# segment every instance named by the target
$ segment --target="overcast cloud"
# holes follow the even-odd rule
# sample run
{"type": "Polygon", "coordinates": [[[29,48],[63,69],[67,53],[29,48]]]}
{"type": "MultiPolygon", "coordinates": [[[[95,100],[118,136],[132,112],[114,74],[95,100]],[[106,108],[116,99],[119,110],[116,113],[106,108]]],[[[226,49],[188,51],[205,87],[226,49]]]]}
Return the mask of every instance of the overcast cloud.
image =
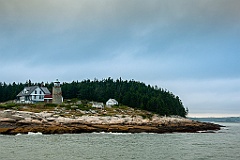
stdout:
{"type": "Polygon", "coordinates": [[[240,70],[240,53],[240,16],[240,0],[203,0],[199,1],[187,0],[112,0],[23,0],[0,0],[0,73],[2,82],[25,82],[28,78],[35,82],[48,81],[53,81],[57,78],[62,81],[70,82],[74,80],[92,79],[96,78],[100,79],[110,77],[114,78],[133,79],[168,89],[180,97],[192,115],[202,113],[209,114],[231,114],[240,115],[240,70]]]}

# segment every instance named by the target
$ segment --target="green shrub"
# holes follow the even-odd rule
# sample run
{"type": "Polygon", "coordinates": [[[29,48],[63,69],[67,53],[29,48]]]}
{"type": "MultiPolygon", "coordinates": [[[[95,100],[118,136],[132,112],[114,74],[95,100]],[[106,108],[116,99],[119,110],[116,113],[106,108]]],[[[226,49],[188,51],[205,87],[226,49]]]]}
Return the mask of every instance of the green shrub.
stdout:
{"type": "Polygon", "coordinates": [[[5,105],[0,105],[0,108],[5,109],[10,109],[5,105]]]}
{"type": "Polygon", "coordinates": [[[85,105],[81,104],[82,105],[78,105],[78,109],[85,111],[88,111],[93,107],[85,105]]]}
{"type": "Polygon", "coordinates": [[[122,105],[117,107],[121,108],[119,109],[124,109],[125,110],[129,108],[128,106],[122,105]]]}
{"type": "Polygon", "coordinates": [[[17,106],[17,104],[13,103],[8,103],[6,104],[8,108],[12,108],[17,106]]]}
{"type": "Polygon", "coordinates": [[[18,104],[12,103],[8,103],[6,104],[2,104],[1,103],[0,108],[7,109],[11,109],[18,106],[16,105],[18,104]]]}
{"type": "Polygon", "coordinates": [[[153,114],[140,114],[140,117],[141,115],[143,119],[150,119],[151,120],[153,116],[153,114]]]}
{"type": "Polygon", "coordinates": [[[61,105],[61,107],[63,107],[67,109],[68,110],[70,110],[72,105],[61,105]]]}

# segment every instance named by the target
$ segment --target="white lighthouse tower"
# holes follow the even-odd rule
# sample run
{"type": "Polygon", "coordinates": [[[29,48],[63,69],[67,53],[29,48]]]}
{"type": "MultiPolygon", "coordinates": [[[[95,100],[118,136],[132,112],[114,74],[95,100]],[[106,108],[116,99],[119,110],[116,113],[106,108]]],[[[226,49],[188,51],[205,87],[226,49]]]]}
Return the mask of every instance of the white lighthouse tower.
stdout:
{"type": "Polygon", "coordinates": [[[52,98],[52,103],[59,104],[61,104],[63,101],[62,93],[60,85],[60,81],[59,83],[58,78],[54,83],[54,85],[52,91],[52,96],[53,100],[52,98]]]}

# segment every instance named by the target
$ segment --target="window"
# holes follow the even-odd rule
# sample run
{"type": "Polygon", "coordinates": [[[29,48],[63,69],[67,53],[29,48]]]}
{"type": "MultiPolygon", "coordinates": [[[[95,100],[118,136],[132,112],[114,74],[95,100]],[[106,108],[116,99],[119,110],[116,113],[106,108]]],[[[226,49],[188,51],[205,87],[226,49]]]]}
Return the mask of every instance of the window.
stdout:
{"type": "Polygon", "coordinates": [[[34,99],[36,99],[36,95],[34,95],[34,99]]]}
{"type": "Polygon", "coordinates": [[[42,91],[40,91],[40,94],[42,94],[42,91]]]}
{"type": "Polygon", "coordinates": [[[35,94],[37,94],[37,90],[35,90],[35,94]]]}

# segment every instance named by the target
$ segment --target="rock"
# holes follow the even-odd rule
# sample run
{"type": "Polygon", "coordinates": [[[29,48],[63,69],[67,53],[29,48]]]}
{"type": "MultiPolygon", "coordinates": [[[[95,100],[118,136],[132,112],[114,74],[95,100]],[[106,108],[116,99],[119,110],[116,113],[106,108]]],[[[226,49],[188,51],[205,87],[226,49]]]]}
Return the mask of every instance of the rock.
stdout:
{"type": "Polygon", "coordinates": [[[0,128],[0,132],[1,134],[5,134],[10,133],[8,132],[12,129],[6,128],[0,128]]]}
{"type": "Polygon", "coordinates": [[[51,113],[45,112],[37,113],[18,111],[8,110],[0,111],[0,134],[12,134],[34,132],[40,132],[46,134],[76,133],[103,132],[121,132],[138,133],[142,132],[155,133],[161,133],[184,132],[194,132],[210,130],[211,131],[219,130],[221,126],[216,124],[199,122],[190,120],[184,118],[178,117],[162,117],[155,115],[152,116],[151,119],[144,119],[140,116],[121,115],[111,116],[83,116],[68,118],[55,115],[55,112],[51,113]]]}
{"type": "Polygon", "coordinates": [[[26,118],[23,120],[21,120],[16,123],[19,125],[40,125],[43,123],[41,121],[32,119],[30,118],[26,118]]]}
{"type": "Polygon", "coordinates": [[[36,113],[37,116],[43,118],[48,118],[53,116],[54,114],[55,113],[43,112],[39,112],[41,113],[36,113]]]}
{"type": "Polygon", "coordinates": [[[5,111],[0,111],[0,117],[5,118],[11,118],[12,116],[15,112],[16,111],[10,110],[3,110],[5,111]]]}
{"type": "Polygon", "coordinates": [[[53,117],[49,117],[44,120],[51,121],[55,121],[57,119],[53,117]]]}
{"type": "Polygon", "coordinates": [[[70,107],[73,109],[77,109],[79,107],[74,105],[70,107]]]}
{"type": "Polygon", "coordinates": [[[15,121],[23,120],[26,118],[20,115],[12,115],[11,118],[17,120],[15,121]]]}
{"type": "Polygon", "coordinates": [[[1,118],[0,121],[0,123],[3,122],[15,123],[16,121],[16,119],[8,118],[1,118]]]}
{"type": "Polygon", "coordinates": [[[52,115],[53,118],[57,118],[61,116],[59,115],[52,115]]]}

